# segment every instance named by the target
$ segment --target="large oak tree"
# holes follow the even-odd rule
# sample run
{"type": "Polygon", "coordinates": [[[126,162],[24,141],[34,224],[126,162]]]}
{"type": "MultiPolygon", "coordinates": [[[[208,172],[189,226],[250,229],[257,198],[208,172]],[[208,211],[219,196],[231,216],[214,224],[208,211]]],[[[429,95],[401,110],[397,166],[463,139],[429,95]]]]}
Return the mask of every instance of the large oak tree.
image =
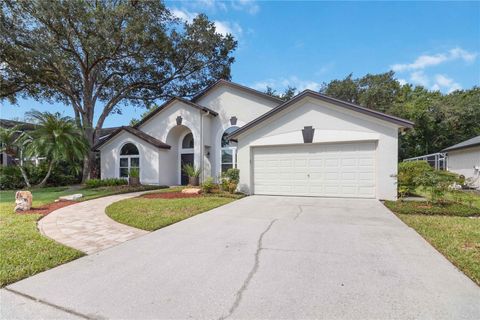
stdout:
{"type": "MultiPolygon", "coordinates": [[[[15,102],[18,97],[31,97],[38,100],[62,102],[72,107],[78,124],[90,145],[94,143],[96,135],[103,126],[106,118],[113,113],[120,113],[125,106],[146,105],[163,100],[175,95],[188,97],[219,78],[230,79],[230,67],[234,60],[232,53],[237,43],[231,35],[224,36],[216,31],[215,26],[205,15],[200,15],[190,23],[180,21],[174,17],[161,1],[112,0],[108,1],[81,0],[65,1],[29,1],[3,0],[1,4],[0,29],[0,98],[15,102]]],[[[84,181],[88,176],[93,163],[93,152],[90,152],[84,163],[84,181]]]]}

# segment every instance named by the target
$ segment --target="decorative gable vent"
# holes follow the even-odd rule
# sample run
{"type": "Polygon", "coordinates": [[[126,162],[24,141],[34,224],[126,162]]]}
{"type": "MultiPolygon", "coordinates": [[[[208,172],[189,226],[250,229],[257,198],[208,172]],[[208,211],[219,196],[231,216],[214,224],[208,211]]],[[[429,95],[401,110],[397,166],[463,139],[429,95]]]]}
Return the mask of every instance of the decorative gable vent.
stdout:
{"type": "Polygon", "coordinates": [[[305,126],[302,132],[304,143],[312,143],[313,141],[314,134],[315,130],[312,126],[305,126]]]}
{"type": "Polygon", "coordinates": [[[233,127],[234,126],[237,124],[237,118],[236,116],[232,116],[230,119],[230,123],[233,127]]]}

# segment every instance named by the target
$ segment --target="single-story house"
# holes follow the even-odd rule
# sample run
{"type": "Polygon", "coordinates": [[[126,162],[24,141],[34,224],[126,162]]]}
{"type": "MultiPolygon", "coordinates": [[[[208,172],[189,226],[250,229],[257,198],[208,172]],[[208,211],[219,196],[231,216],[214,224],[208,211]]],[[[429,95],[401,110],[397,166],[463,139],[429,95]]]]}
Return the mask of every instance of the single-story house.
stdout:
{"type": "Polygon", "coordinates": [[[166,102],[134,126],[121,127],[93,147],[101,153],[101,178],[127,177],[130,168],[139,168],[141,182],[145,184],[176,185],[187,183],[187,178],[182,171],[182,165],[189,163],[200,169],[200,181],[209,177],[217,178],[226,170],[237,167],[240,171],[239,190],[248,194],[371,198],[384,199],[396,199],[397,194],[396,177],[397,171],[398,131],[414,126],[412,122],[323,95],[313,91],[305,90],[287,102],[247,87],[224,80],[219,80],[189,100],[176,97],[166,102]]]}
{"type": "Polygon", "coordinates": [[[464,176],[469,179],[470,185],[480,190],[480,135],[475,137],[454,145],[443,150],[442,151],[447,154],[447,170],[464,176]]]}

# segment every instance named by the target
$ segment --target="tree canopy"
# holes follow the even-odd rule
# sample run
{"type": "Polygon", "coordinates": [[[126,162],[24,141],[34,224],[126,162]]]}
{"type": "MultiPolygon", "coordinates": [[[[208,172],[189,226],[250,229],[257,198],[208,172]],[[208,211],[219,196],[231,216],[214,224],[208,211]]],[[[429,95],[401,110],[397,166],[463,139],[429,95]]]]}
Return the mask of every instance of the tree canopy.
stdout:
{"type": "Polygon", "coordinates": [[[405,118],[414,122],[416,126],[399,137],[399,155],[400,159],[438,152],[447,147],[478,135],[480,135],[480,87],[475,87],[468,90],[459,90],[446,94],[436,91],[430,91],[420,86],[414,87],[409,84],[402,85],[396,80],[393,72],[378,74],[368,74],[360,78],[354,78],[351,74],[340,80],[334,80],[323,85],[321,93],[340,99],[361,105],[372,109],[405,118]]]}
{"type": "MultiPolygon", "coordinates": [[[[103,127],[105,119],[112,113],[121,113],[124,106],[146,105],[175,96],[189,97],[206,86],[221,78],[230,79],[230,67],[234,60],[232,54],[237,44],[231,35],[223,35],[217,32],[214,24],[204,15],[199,15],[190,23],[177,20],[161,1],[133,1],[129,0],[107,1],[25,1],[5,0],[0,3],[0,98],[14,102],[19,97],[32,97],[38,100],[62,102],[72,107],[77,121],[90,145],[94,144],[96,132],[103,127]]],[[[85,164],[86,172],[94,157],[91,152],[85,164]]]]}

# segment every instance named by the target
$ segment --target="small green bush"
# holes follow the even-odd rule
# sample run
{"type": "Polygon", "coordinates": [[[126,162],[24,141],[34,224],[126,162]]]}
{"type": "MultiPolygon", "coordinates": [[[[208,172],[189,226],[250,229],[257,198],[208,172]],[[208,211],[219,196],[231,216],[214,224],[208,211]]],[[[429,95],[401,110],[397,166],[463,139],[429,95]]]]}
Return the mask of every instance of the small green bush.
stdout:
{"type": "Polygon", "coordinates": [[[95,188],[109,186],[118,186],[125,185],[129,184],[127,179],[119,178],[109,178],[107,179],[90,179],[86,181],[86,187],[89,188],[95,188]]]}
{"type": "Polygon", "coordinates": [[[203,183],[202,183],[201,187],[203,192],[206,193],[211,193],[216,186],[212,177],[207,177],[203,183]]]}
{"type": "Polygon", "coordinates": [[[416,188],[419,187],[419,182],[417,179],[417,177],[424,174],[428,172],[432,172],[435,170],[425,161],[411,161],[407,162],[403,162],[399,163],[397,180],[398,184],[398,192],[400,197],[405,197],[405,196],[414,194],[416,188]]]}
{"type": "Polygon", "coordinates": [[[0,169],[0,189],[2,190],[15,189],[20,189],[24,187],[25,187],[24,179],[23,179],[19,168],[15,166],[1,166],[0,169]]]}
{"type": "Polygon", "coordinates": [[[130,168],[129,176],[133,178],[139,178],[140,174],[140,172],[138,168],[132,168],[131,170],[130,168]]]}
{"type": "Polygon", "coordinates": [[[222,190],[230,193],[234,193],[236,191],[239,181],[239,170],[234,168],[229,168],[226,172],[222,173],[222,175],[220,181],[220,185],[222,190]]]}
{"type": "Polygon", "coordinates": [[[189,177],[199,177],[200,173],[200,169],[197,169],[193,166],[195,165],[187,164],[183,166],[183,170],[185,174],[189,177]]]}
{"type": "Polygon", "coordinates": [[[434,202],[445,202],[444,198],[445,194],[453,184],[459,181],[458,175],[447,171],[431,170],[433,171],[427,171],[420,174],[414,178],[415,183],[420,186],[424,187],[429,194],[430,200],[434,202]]]}
{"type": "Polygon", "coordinates": [[[391,210],[398,214],[415,215],[434,215],[457,216],[465,217],[474,216],[480,216],[480,209],[462,204],[456,203],[434,203],[411,201],[386,201],[385,204],[391,210]]]}

